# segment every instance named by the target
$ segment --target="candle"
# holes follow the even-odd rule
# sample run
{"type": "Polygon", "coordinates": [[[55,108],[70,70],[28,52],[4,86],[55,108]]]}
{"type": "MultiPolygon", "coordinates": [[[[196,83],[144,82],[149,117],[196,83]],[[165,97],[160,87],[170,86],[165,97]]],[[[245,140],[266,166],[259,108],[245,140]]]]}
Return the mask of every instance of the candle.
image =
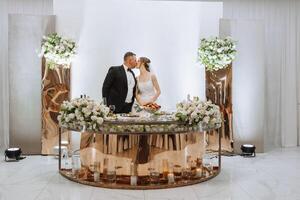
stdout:
{"type": "Polygon", "coordinates": [[[201,168],[197,168],[196,171],[196,177],[198,178],[202,177],[202,169],[201,168]]]}
{"type": "Polygon", "coordinates": [[[134,186],[138,185],[137,184],[137,178],[136,173],[137,175],[137,170],[136,165],[132,162],[131,161],[130,168],[130,175],[131,173],[130,180],[130,184],[134,186]]]}
{"type": "Polygon", "coordinates": [[[169,170],[169,166],[168,161],[167,159],[163,159],[162,162],[163,171],[163,175],[164,179],[167,179],[168,174],[169,170]]]}
{"type": "Polygon", "coordinates": [[[99,172],[95,172],[94,175],[94,182],[99,182],[100,180],[100,173],[99,172]]]}
{"type": "Polygon", "coordinates": [[[175,181],[174,174],[173,173],[169,173],[168,176],[168,182],[169,184],[173,184],[175,181]]]}
{"type": "Polygon", "coordinates": [[[137,176],[131,176],[130,179],[130,183],[132,186],[136,186],[137,184],[137,176]]]}

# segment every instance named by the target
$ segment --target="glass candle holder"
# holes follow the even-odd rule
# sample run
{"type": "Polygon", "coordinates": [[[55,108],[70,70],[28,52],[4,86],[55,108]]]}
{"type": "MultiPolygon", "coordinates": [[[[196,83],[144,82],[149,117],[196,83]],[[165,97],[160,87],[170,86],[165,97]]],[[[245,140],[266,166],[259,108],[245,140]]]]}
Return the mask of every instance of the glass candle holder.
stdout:
{"type": "Polygon", "coordinates": [[[212,173],[212,169],[211,156],[209,154],[205,154],[207,155],[204,155],[203,162],[203,168],[204,172],[203,173],[206,177],[210,175],[212,173]]]}
{"type": "Polygon", "coordinates": [[[186,167],[182,169],[182,179],[185,181],[187,181],[191,179],[191,168],[190,167],[186,167]]]}
{"type": "Polygon", "coordinates": [[[79,172],[81,168],[81,164],[80,155],[74,154],[76,155],[72,155],[72,171],[73,177],[74,175],[77,179],[78,178],[79,172]]]}
{"type": "Polygon", "coordinates": [[[172,173],[168,173],[168,184],[174,184],[175,180],[175,178],[174,173],[170,172],[172,173]]]}
{"type": "Polygon", "coordinates": [[[100,162],[95,161],[94,164],[94,182],[100,182],[100,178],[101,164],[100,162]]]}
{"type": "Polygon", "coordinates": [[[168,178],[169,168],[169,164],[167,159],[163,159],[162,162],[163,176],[164,179],[167,179],[168,178]]]}
{"type": "Polygon", "coordinates": [[[192,177],[196,176],[196,172],[197,166],[196,160],[192,160],[190,161],[191,175],[192,177]]]}
{"type": "Polygon", "coordinates": [[[173,170],[175,181],[180,181],[182,178],[182,167],[179,165],[174,165],[173,170]]]}
{"type": "Polygon", "coordinates": [[[218,155],[214,155],[211,159],[211,163],[213,172],[220,170],[219,169],[219,162],[218,155]]]}
{"type": "Polygon", "coordinates": [[[102,171],[103,175],[102,179],[103,177],[103,181],[106,181],[107,179],[108,165],[109,158],[108,160],[108,158],[104,158],[103,163],[103,173],[102,171]]]}
{"type": "Polygon", "coordinates": [[[200,167],[198,168],[197,166],[196,171],[195,177],[197,178],[201,178],[202,176],[202,172],[203,174],[202,169],[202,167],[200,167]]]}
{"type": "Polygon", "coordinates": [[[196,164],[197,168],[203,167],[202,166],[203,161],[202,157],[197,157],[196,162],[196,164]]]}
{"type": "Polygon", "coordinates": [[[63,164],[62,169],[68,170],[72,169],[72,160],[69,156],[69,153],[67,147],[66,149],[62,149],[62,154],[63,164]]]}
{"type": "Polygon", "coordinates": [[[158,164],[154,161],[153,161],[149,163],[149,170],[148,168],[149,172],[150,184],[158,184],[160,183],[160,179],[159,164],[158,164]]]}
{"type": "Polygon", "coordinates": [[[116,181],[116,165],[115,165],[116,163],[114,159],[110,159],[108,160],[107,173],[107,182],[111,183],[115,183],[116,181]]]}
{"type": "Polygon", "coordinates": [[[130,176],[131,174],[130,179],[130,184],[134,186],[138,185],[137,184],[137,177],[138,179],[137,174],[137,170],[136,165],[132,162],[131,161],[130,168],[130,176]]]}

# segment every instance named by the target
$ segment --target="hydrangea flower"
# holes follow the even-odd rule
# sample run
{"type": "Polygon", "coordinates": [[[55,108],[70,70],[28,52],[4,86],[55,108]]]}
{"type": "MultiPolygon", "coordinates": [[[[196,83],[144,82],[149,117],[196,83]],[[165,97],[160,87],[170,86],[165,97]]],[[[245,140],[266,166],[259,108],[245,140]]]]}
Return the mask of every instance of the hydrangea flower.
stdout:
{"type": "Polygon", "coordinates": [[[51,69],[56,69],[56,67],[61,66],[66,67],[64,68],[69,68],[71,62],[76,53],[76,43],[73,41],[69,39],[64,38],[60,36],[56,33],[52,33],[47,36],[44,36],[42,42],[41,50],[39,55],[40,57],[44,56],[47,61],[47,66],[51,69]]]}
{"type": "Polygon", "coordinates": [[[207,71],[216,71],[228,67],[235,58],[236,54],[236,42],[234,41],[229,37],[227,37],[223,39],[216,37],[212,37],[207,39],[205,38],[201,39],[200,47],[198,49],[198,54],[200,62],[205,65],[207,71]]]}

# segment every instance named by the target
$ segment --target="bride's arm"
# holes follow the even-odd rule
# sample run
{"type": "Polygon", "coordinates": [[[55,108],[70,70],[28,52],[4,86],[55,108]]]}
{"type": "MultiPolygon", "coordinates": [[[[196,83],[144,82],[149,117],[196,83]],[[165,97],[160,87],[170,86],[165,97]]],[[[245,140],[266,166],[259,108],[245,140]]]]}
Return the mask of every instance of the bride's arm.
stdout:
{"type": "Polygon", "coordinates": [[[161,93],[160,87],[157,79],[155,75],[153,74],[151,77],[152,82],[156,92],[156,95],[153,97],[152,102],[155,102],[160,95],[161,93]]]}

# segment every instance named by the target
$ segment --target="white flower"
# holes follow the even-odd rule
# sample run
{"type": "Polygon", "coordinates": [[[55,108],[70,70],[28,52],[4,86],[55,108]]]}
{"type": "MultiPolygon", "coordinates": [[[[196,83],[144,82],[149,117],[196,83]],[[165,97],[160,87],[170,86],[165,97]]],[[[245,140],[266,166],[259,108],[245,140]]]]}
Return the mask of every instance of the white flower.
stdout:
{"type": "Polygon", "coordinates": [[[206,116],[203,118],[203,122],[207,124],[209,123],[210,119],[210,117],[208,116],[206,116]]]}
{"type": "Polygon", "coordinates": [[[177,111],[174,116],[175,119],[179,121],[187,122],[191,125],[197,124],[199,123],[203,123],[210,126],[213,126],[222,122],[220,111],[218,106],[211,103],[213,102],[209,101],[200,101],[200,97],[194,97],[193,100],[189,101],[184,101],[177,104],[177,111]]]}
{"type": "Polygon", "coordinates": [[[54,34],[50,34],[47,36],[43,36],[41,51],[38,55],[43,56],[45,57],[47,61],[47,65],[50,69],[54,69],[60,65],[64,65],[65,68],[68,68],[70,63],[71,63],[72,59],[76,53],[76,46],[74,41],[67,39],[63,38],[56,33],[52,33],[54,34]]]}
{"type": "Polygon", "coordinates": [[[236,48],[235,41],[228,37],[223,39],[215,37],[216,38],[201,39],[201,41],[200,46],[198,50],[199,56],[199,61],[206,66],[206,70],[210,71],[214,71],[225,68],[235,59],[236,52],[236,48]]]}
{"type": "Polygon", "coordinates": [[[59,123],[62,127],[69,128],[79,128],[85,125],[87,129],[95,130],[99,130],[97,129],[99,125],[103,124],[104,120],[107,116],[109,112],[109,108],[106,106],[100,103],[91,100],[87,98],[79,98],[69,101],[71,102],[65,101],[63,102],[58,118],[59,123]]]}
{"type": "Polygon", "coordinates": [[[71,119],[74,119],[75,118],[75,114],[73,113],[72,113],[67,116],[71,119]]]}

